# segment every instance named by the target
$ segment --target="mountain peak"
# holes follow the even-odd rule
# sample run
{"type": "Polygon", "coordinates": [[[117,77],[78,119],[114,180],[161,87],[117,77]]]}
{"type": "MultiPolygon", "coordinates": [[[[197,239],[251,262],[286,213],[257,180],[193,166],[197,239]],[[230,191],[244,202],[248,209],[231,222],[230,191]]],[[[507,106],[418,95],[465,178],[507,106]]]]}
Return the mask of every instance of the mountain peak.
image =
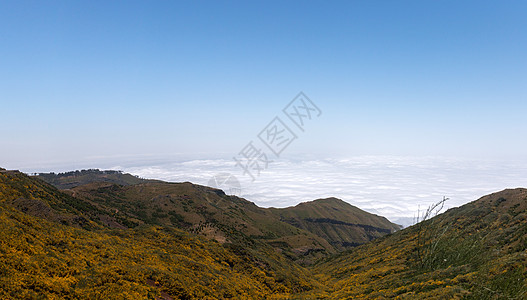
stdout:
{"type": "Polygon", "coordinates": [[[301,203],[296,206],[278,209],[273,209],[280,217],[283,221],[302,229],[305,229],[318,235],[329,241],[336,249],[343,250],[347,248],[356,246],[376,238],[400,229],[398,225],[392,223],[385,218],[364,211],[340,199],[332,197],[301,203]]]}

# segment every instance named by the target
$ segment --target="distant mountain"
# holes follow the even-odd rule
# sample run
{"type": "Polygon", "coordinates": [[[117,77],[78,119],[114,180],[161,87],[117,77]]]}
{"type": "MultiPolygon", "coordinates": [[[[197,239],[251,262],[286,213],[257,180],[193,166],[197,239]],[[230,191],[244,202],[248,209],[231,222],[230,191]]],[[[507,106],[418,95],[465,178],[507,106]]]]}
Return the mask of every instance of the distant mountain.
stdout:
{"type": "Polygon", "coordinates": [[[339,251],[365,243],[382,236],[399,230],[400,226],[392,223],[383,217],[368,213],[337,198],[328,198],[307,202],[301,203],[293,207],[270,210],[281,219],[280,220],[296,227],[310,232],[318,236],[323,238],[339,251]]]}
{"type": "Polygon", "coordinates": [[[70,189],[85,184],[97,182],[103,182],[116,184],[125,186],[130,185],[148,182],[157,182],[157,180],[142,179],[136,176],[119,171],[109,170],[102,171],[98,169],[90,169],[86,170],[80,170],[56,174],[54,173],[40,173],[36,176],[40,179],[60,189],[70,189]]]}
{"type": "Polygon", "coordinates": [[[405,228],[415,224],[416,222],[416,218],[414,217],[394,217],[396,218],[391,218],[390,221],[396,224],[402,225],[400,226],[403,228],[405,228]]]}
{"type": "Polygon", "coordinates": [[[301,204],[295,207],[283,209],[271,209],[261,208],[242,198],[226,195],[223,191],[190,183],[170,183],[158,181],[149,181],[115,171],[89,170],[62,174],[41,174],[37,176],[59,187],[68,187],[67,193],[73,197],[96,207],[105,213],[98,214],[95,218],[107,226],[118,228],[125,227],[133,227],[144,224],[171,226],[221,242],[242,242],[247,243],[253,240],[265,242],[274,247],[284,255],[303,264],[310,264],[316,259],[353,247],[389,233],[399,228],[384,218],[368,213],[337,199],[318,200],[301,204]],[[120,181],[127,184],[113,184],[120,181]]]}

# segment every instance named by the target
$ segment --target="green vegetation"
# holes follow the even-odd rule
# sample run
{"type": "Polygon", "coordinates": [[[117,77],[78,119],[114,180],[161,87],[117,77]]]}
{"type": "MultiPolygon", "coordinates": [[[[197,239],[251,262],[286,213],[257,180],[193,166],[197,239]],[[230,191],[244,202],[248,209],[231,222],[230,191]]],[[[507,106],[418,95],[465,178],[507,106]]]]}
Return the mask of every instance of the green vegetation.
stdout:
{"type": "Polygon", "coordinates": [[[386,298],[419,299],[427,298],[506,299],[523,299],[527,297],[527,189],[506,190],[432,217],[441,206],[431,207],[422,222],[409,228],[386,235],[374,236],[373,232],[393,231],[396,227],[384,218],[367,214],[337,199],[323,199],[284,209],[263,209],[246,200],[226,195],[221,191],[188,183],[141,182],[137,184],[125,185],[96,181],[61,191],[39,179],[15,172],[0,169],[0,299],[281,299],[382,299],[386,298]],[[370,242],[345,240],[360,230],[377,238],[370,242]],[[347,241],[365,244],[343,251],[347,241]]]}
{"type": "MultiPolygon", "coordinates": [[[[44,297],[51,299],[76,298],[132,299],[161,297],[166,299],[241,298],[247,297],[254,298],[283,297],[310,289],[316,286],[302,268],[290,263],[264,243],[252,248],[230,243],[222,244],[169,227],[142,225],[130,230],[108,229],[94,223],[90,230],[59,224],[24,213],[10,205],[10,201],[22,196],[35,200],[34,194],[55,202],[72,200],[71,196],[59,192],[35,179],[31,179],[20,173],[0,173],[0,231],[2,235],[0,242],[0,299],[38,299],[44,297]]],[[[67,206],[70,210],[62,213],[76,213],[76,208],[67,206]]]]}
{"type": "Polygon", "coordinates": [[[321,281],[328,282],[327,292],[336,298],[410,298],[414,299],[433,298],[439,299],[464,297],[468,299],[524,299],[527,295],[527,189],[514,189],[501,192],[484,197],[479,200],[451,210],[411,227],[373,241],[319,263],[314,269],[321,281]]]}
{"type": "Polygon", "coordinates": [[[399,227],[384,218],[365,212],[338,199],[318,200],[283,209],[267,209],[258,207],[253,203],[241,198],[226,195],[223,191],[188,183],[169,183],[157,181],[141,181],[137,184],[114,184],[121,176],[129,175],[114,171],[89,170],[53,176],[49,174],[45,178],[50,182],[62,182],[83,176],[85,183],[65,191],[74,197],[92,205],[101,211],[95,219],[104,220],[104,225],[116,228],[127,227],[131,228],[143,224],[174,227],[222,242],[246,243],[251,244],[255,241],[261,241],[271,245],[288,257],[304,265],[311,264],[317,259],[366,242],[389,233],[399,227]],[[312,223],[310,218],[318,218],[312,223]],[[319,221],[324,218],[324,222],[319,221]]]}
{"type": "Polygon", "coordinates": [[[308,231],[328,241],[333,247],[339,251],[345,250],[367,242],[400,229],[398,225],[392,223],[385,218],[367,213],[341,200],[334,198],[327,198],[298,204],[297,206],[283,209],[271,209],[283,221],[294,226],[308,231]]]}
{"type": "Polygon", "coordinates": [[[146,180],[130,174],[122,173],[121,171],[107,170],[103,171],[96,169],[90,169],[86,170],[80,170],[56,174],[54,173],[39,173],[36,177],[60,189],[70,189],[81,185],[98,181],[99,182],[104,182],[122,185],[130,185],[148,182],[156,182],[156,180],[146,180]]]}

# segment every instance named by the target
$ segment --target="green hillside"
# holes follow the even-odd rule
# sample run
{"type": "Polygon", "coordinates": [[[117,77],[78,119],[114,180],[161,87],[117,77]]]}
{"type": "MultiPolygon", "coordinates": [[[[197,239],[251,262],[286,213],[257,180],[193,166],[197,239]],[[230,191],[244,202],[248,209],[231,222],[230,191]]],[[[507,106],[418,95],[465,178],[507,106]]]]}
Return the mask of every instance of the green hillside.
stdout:
{"type": "Polygon", "coordinates": [[[380,238],[369,243],[321,262],[314,269],[321,281],[327,282],[326,292],[333,298],[362,298],[367,299],[398,298],[421,299],[425,298],[446,299],[463,297],[467,299],[527,299],[527,189],[513,189],[493,194],[458,208],[451,209],[436,217],[385,237],[380,238]]]}
{"type": "Polygon", "coordinates": [[[132,228],[145,224],[177,228],[223,243],[227,242],[244,244],[252,244],[256,241],[262,241],[274,246],[290,258],[299,259],[311,249],[318,249],[326,254],[335,252],[326,240],[306,231],[301,230],[284,222],[280,222],[270,211],[258,207],[253,203],[240,198],[226,195],[220,190],[210,188],[187,183],[147,183],[129,186],[91,184],[82,186],[72,189],[70,193],[76,198],[98,207],[112,217],[108,222],[101,218],[105,225],[118,227],[121,225],[132,228]],[[296,250],[301,247],[308,247],[303,253],[296,250]],[[115,224],[112,220],[116,220],[120,224],[115,224]]]}
{"type": "MultiPolygon", "coordinates": [[[[303,264],[311,264],[317,259],[366,242],[372,239],[389,233],[398,227],[385,219],[368,213],[337,199],[326,205],[320,200],[286,209],[269,209],[258,207],[253,203],[242,198],[226,195],[223,191],[190,183],[170,183],[158,181],[142,181],[137,184],[117,185],[112,182],[118,180],[117,176],[127,175],[113,171],[99,171],[90,170],[84,178],[85,184],[64,191],[76,199],[96,207],[100,212],[94,218],[106,226],[117,228],[131,228],[144,224],[175,227],[222,243],[226,242],[251,243],[255,240],[265,242],[287,257],[303,264]],[[301,219],[302,212],[306,212],[314,218],[312,223],[305,219],[301,220],[309,226],[293,221],[301,219]]],[[[48,174],[46,179],[52,183],[72,176],[55,175],[57,179],[48,174]]]]}
{"type": "Polygon", "coordinates": [[[145,182],[127,186],[97,181],[62,191],[35,177],[29,177],[21,172],[0,170],[0,299],[314,299],[525,299],[527,295],[527,189],[505,190],[453,209],[403,230],[394,231],[397,227],[381,217],[367,214],[337,198],[322,199],[283,209],[263,209],[244,199],[225,195],[222,191],[189,183],[145,182]],[[338,245],[354,234],[383,233],[381,225],[393,232],[379,237],[342,252],[338,245]]]}
{"type": "Polygon", "coordinates": [[[329,198],[301,203],[293,207],[281,209],[271,209],[275,215],[279,216],[280,220],[301,229],[306,230],[326,240],[336,249],[340,251],[354,247],[395,231],[401,228],[382,217],[368,213],[339,199],[333,198],[329,198]]]}
{"type": "Polygon", "coordinates": [[[28,177],[21,173],[1,171],[0,176],[0,230],[2,238],[0,242],[0,299],[150,299],[192,299],[215,298],[252,298],[285,297],[291,293],[296,293],[313,288],[317,285],[306,275],[306,271],[287,260],[265,244],[249,247],[239,244],[210,241],[174,228],[151,225],[142,225],[129,230],[107,229],[90,220],[85,229],[69,224],[62,224],[24,213],[24,209],[12,207],[11,201],[22,198],[40,202],[50,213],[88,219],[98,208],[89,209],[87,214],[80,212],[74,198],[61,192],[37,179],[28,177]]]}

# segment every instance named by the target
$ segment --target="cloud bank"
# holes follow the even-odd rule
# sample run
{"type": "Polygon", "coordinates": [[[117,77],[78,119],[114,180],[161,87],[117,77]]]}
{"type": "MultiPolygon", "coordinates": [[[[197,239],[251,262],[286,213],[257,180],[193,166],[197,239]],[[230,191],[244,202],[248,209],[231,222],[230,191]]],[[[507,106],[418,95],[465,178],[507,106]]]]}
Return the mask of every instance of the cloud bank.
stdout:
{"type": "Polygon", "coordinates": [[[384,216],[393,221],[409,225],[416,216],[419,209],[423,210],[429,205],[438,201],[444,196],[448,197],[447,207],[454,207],[462,205],[489,193],[508,188],[527,187],[527,163],[510,162],[501,160],[491,161],[426,157],[361,156],[343,159],[303,160],[274,160],[254,181],[230,160],[222,159],[163,162],[152,165],[114,167],[139,176],[177,182],[188,181],[206,186],[214,175],[221,173],[230,173],[239,180],[241,187],[241,196],[263,207],[283,207],[295,205],[302,202],[328,197],[336,197],[369,212],[384,216]]]}

